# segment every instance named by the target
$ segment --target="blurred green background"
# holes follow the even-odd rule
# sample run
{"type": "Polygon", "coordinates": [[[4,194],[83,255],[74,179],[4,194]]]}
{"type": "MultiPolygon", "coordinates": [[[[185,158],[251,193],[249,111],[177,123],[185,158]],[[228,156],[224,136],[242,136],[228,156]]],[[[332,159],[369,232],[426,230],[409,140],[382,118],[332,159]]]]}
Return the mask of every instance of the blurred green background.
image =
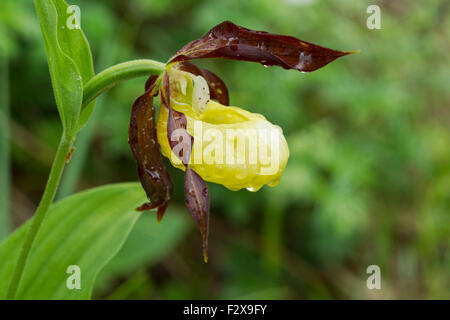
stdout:
{"type": "MultiPolygon", "coordinates": [[[[74,1],[81,9],[81,25],[89,40],[93,53],[96,72],[116,63],[139,58],[165,61],[186,43],[201,36],[213,26],[225,20],[254,29],[293,35],[303,40],[340,50],[362,50],[359,54],[342,58],[315,72],[307,74],[243,62],[216,60],[204,60],[197,63],[219,74],[228,85],[232,104],[263,114],[272,122],[282,127],[292,153],[280,184],[276,188],[265,187],[255,194],[247,191],[232,192],[219,185],[209,184],[211,202],[210,261],[204,265],[201,256],[201,237],[183,204],[183,172],[169,167],[175,186],[175,198],[161,225],[157,225],[154,213],[148,213],[140,219],[122,250],[99,277],[94,295],[96,299],[217,299],[222,298],[295,299],[450,298],[450,41],[450,1],[434,0],[421,3],[408,1],[270,0],[196,1],[192,0],[74,1]],[[366,8],[371,4],[380,5],[382,30],[368,30],[366,8]],[[373,263],[381,268],[381,290],[368,290],[366,268],[373,263]]],[[[32,215],[40,198],[59,139],[61,128],[53,96],[44,48],[32,0],[0,0],[0,99],[1,105],[0,210],[11,212],[11,223],[15,228],[32,215]],[[10,152],[6,146],[8,127],[10,132],[10,152]]],[[[120,85],[101,97],[87,128],[79,134],[74,155],[64,177],[58,197],[103,184],[137,180],[136,166],[126,140],[131,103],[142,93],[145,79],[141,78],[120,85]]],[[[2,220],[3,229],[9,222],[2,220]]]]}

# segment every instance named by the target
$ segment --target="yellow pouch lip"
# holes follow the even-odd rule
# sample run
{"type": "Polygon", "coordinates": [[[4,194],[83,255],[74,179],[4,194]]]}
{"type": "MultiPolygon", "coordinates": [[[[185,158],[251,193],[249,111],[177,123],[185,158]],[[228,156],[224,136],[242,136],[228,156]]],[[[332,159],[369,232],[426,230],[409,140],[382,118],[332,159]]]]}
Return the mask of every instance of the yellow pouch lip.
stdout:
{"type": "MultiPolygon", "coordinates": [[[[243,188],[247,188],[251,191],[257,191],[264,185],[274,186],[279,182],[282,172],[286,166],[289,155],[289,150],[287,144],[280,127],[272,124],[263,116],[256,113],[252,113],[240,108],[231,106],[224,106],[212,100],[208,102],[207,107],[203,113],[196,112],[188,104],[178,103],[175,99],[171,99],[171,104],[174,110],[184,113],[187,121],[187,130],[194,138],[194,144],[191,157],[189,164],[204,180],[220,184],[232,190],[238,190],[243,188]],[[250,164],[236,165],[197,163],[193,162],[198,152],[204,152],[196,147],[196,142],[201,137],[196,137],[194,128],[196,123],[200,122],[204,131],[210,129],[217,130],[224,132],[229,129],[235,130],[260,129],[269,129],[278,131],[278,137],[279,150],[272,150],[280,155],[279,166],[275,173],[267,175],[261,174],[258,165],[260,164],[250,164]],[[228,117],[230,115],[229,123],[224,123],[223,119],[228,117]]],[[[165,106],[161,105],[158,118],[157,129],[157,136],[162,150],[162,154],[170,160],[173,166],[185,171],[185,167],[172,151],[169,145],[167,135],[167,128],[168,110],[165,106]]]]}

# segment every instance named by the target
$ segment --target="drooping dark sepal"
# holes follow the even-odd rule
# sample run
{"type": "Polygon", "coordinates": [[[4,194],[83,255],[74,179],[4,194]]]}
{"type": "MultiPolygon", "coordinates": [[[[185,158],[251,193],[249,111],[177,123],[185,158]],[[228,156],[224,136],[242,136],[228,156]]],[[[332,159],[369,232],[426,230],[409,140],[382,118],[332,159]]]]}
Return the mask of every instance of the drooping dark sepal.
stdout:
{"type": "Polygon", "coordinates": [[[221,78],[214,73],[206,69],[201,68],[190,62],[186,61],[177,65],[178,69],[200,76],[204,78],[208,84],[209,89],[211,98],[216,100],[220,103],[224,105],[229,105],[229,95],[227,87],[221,78]]]}
{"type": "Polygon", "coordinates": [[[267,33],[269,32],[251,30],[237,25],[229,21],[225,21],[213,28],[201,38],[190,42],[181,49],[171,58],[170,62],[180,62],[203,58],[221,58],[257,62],[267,66],[277,65],[287,69],[295,69],[304,72],[310,72],[318,69],[338,58],[356,52],[347,52],[334,50],[303,41],[291,36],[267,33]]]}
{"type": "Polygon", "coordinates": [[[153,106],[153,99],[155,92],[154,88],[157,80],[157,76],[151,76],[146,84],[147,91],[134,102],[131,113],[129,131],[129,143],[138,167],[138,172],[140,180],[150,202],[144,204],[137,208],[138,211],[148,210],[158,208],[157,215],[158,221],[161,221],[169,202],[173,194],[173,183],[164,165],[160,151],[160,146],[157,139],[155,119],[155,110],[153,106]]]}
{"type": "Polygon", "coordinates": [[[202,238],[203,248],[203,258],[206,263],[208,259],[208,243],[209,227],[210,205],[210,198],[206,182],[188,165],[186,169],[184,187],[185,203],[190,213],[200,230],[202,238]]]}

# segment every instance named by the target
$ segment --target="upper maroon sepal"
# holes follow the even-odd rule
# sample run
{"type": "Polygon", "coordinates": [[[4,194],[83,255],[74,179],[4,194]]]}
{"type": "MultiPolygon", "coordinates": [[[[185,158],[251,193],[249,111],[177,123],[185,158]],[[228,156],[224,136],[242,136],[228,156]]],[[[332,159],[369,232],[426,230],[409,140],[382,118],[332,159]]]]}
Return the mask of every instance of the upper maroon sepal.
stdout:
{"type": "Polygon", "coordinates": [[[169,62],[181,62],[195,59],[206,58],[222,58],[258,62],[266,66],[276,65],[288,69],[295,69],[304,72],[310,72],[318,69],[338,58],[355,52],[347,52],[334,50],[303,41],[291,36],[273,34],[262,31],[255,31],[236,25],[229,21],[225,21],[213,28],[201,38],[193,41],[189,43],[181,49],[171,58],[169,62]]]}

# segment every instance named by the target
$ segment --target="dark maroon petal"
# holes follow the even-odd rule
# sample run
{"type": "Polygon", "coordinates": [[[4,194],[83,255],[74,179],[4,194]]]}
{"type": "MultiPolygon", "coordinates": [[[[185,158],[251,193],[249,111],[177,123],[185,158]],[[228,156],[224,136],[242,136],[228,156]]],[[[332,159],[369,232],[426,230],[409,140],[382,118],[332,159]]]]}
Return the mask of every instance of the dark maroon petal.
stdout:
{"type": "Polygon", "coordinates": [[[222,58],[258,62],[266,66],[276,65],[288,69],[294,69],[305,72],[311,72],[324,66],[337,58],[353,53],[333,50],[300,40],[294,37],[269,33],[262,31],[256,31],[238,26],[229,21],[225,21],[212,29],[200,39],[192,41],[182,48],[171,58],[170,62],[179,62],[202,58],[222,58]]]}
{"type": "Polygon", "coordinates": [[[139,177],[142,185],[150,202],[142,205],[136,209],[140,211],[158,208],[158,221],[160,221],[169,202],[173,193],[173,184],[169,175],[163,163],[159,144],[157,140],[155,120],[155,110],[153,106],[153,98],[154,92],[153,87],[155,83],[156,79],[149,86],[148,90],[134,102],[131,113],[129,132],[129,143],[134,156],[137,162],[139,177]]]}
{"type": "Polygon", "coordinates": [[[186,166],[189,162],[190,157],[193,144],[193,138],[186,129],[187,125],[187,121],[186,116],[182,113],[175,110],[171,107],[170,100],[170,84],[169,75],[165,73],[163,81],[164,94],[161,95],[161,100],[163,105],[167,107],[169,110],[167,126],[167,134],[170,146],[172,150],[175,154],[182,162],[186,166]]]}
{"type": "Polygon", "coordinates": [[[184,185],[185,201],[187,207],[190,213],[200,230],[202,236],[204,261],[207,262],[208,256],[208,244],[209,226],[210,204],[210,199],[208,189],[205,181],[193,170],[188,165],[186,168],[185,181],[184,185]]]}
{"type": "Polygon", "coordinates": [[[202,76],[207,81],[210,93],[210,97],[217,100],[220,103],[224,105],[229,105],[229,97],[228,90],[224,82],[214,73],[206,69],[200,68],[194,64],[190,62],[186,61],[186,62],[181,63],[176,67],[181,70],[197,75],[202,76]]]}

